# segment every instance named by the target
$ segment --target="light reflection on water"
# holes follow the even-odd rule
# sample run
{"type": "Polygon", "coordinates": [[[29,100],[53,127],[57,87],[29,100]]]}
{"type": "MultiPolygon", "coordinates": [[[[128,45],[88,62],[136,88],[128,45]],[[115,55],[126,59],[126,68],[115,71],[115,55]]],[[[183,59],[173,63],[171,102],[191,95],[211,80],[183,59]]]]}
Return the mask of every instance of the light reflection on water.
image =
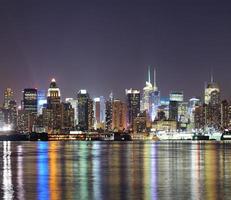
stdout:
{"type": "Polygon", "coordinates": [[[0,142],[0,165],[1,171],[0,188],[0,199],[85,199],[177,199],[229,199],[231,194],[231,144],[210,142],[200,143],[194,142],[190,143],[136,142],[0,142]]]}

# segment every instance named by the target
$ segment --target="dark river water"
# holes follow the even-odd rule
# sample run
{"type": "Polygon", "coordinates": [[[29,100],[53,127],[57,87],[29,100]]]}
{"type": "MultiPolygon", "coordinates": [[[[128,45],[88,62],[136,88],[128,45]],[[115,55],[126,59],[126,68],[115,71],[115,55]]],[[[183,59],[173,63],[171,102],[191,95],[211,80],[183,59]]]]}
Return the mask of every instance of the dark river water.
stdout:
{"type": "Polygon", "coordinates": [[[50,199],[77,199],[81,200],[94,199],[148,199],[227,199],[231,199],[231,143],[199,142],[178,143],[167,142],[76,142],[0,142],[0,189],[0,199],[30,199],[28,200],[39,199],[43,200],[50,199]]]}

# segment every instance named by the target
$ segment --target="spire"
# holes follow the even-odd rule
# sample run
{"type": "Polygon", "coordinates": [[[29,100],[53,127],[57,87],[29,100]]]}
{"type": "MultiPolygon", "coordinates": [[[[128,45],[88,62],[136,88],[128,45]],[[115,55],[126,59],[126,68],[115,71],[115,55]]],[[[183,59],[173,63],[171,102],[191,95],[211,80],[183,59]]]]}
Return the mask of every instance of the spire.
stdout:
{"type": "Polygon", "coordinates": [[[212,84],[214,81],[213,70],[211,68],[210,76],[210,80],[212,84]]]}
{"type": "Polygon", "coordinates": [[[154,72],[153,81],[153,85],[155,88],[157,84],[156,83],[156,68],[154,68],[154,72]]]}
{"type": "Polygon", "coordinates": [[[151,80],[150,67],[151,66],[148,66],[148,81],[150,84],[151,80]]]}

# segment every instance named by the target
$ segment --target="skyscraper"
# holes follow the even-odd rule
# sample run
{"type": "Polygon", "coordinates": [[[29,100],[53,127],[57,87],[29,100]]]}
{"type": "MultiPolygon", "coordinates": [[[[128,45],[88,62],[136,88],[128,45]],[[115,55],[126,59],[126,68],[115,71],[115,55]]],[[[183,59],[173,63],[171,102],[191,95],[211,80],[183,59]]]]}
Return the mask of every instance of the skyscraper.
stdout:
{"type": "Polygon", "coordinates": [[[220,90],[219,85],[215,82],[214,81],[212,73],[210,83],[208,83],[205,89],[205,97],[204,101],[205,105],[205,115],[206,125],[208,126],[212,126],[218,128],[222,127],[221,126],[221,107],[220,94],[220,90]]]}
{"type": "Polygon", "coordinates": [[[47,104],[47,100],[46,91],[44,90],[38,90],[38,96],[37,94],[38,98],[36,99],[38,99],[37,103],[38,113],[40,116],[42,113],[42,109],[43,109],[45,104],[47,104]]]}
{"type": "Polygon", "coordinates": [[[204,103],[208,105],[209,104],[213,104],[213,105],[221,103],[220,102],[220,90],[219,86],[215,81],[214,83],[213,75],[211,75],[211,79],[210,81],[205,88],[204,99],[204,103]]]}
{"type": "Polygon", "coordinates": [[[170,94],[170,101],[172,101],[183,102],[184,100],[184,95],[182,91],[172,91],[170,94]]]}
{"type": "Polygon", "coordinates": [[[112,92],[109,96],[109,98],[106,102],[105,118],[105,128],[107,131],[111,131],[112,129],[112,106],[114,99],[113,94],[112,92]]]}
{"type": "Polygon", "coordinates": [[[104,126],[105,120],[105,111],[106,113],[105,108],[106,110],[105,100],[103,96],[99,96],[101,97],[94,98],[94,122],[95,120],[94,125],[95,129],[100,128],[104,128],[105,124],[104,126]]]}
{"type": "Polygon", "coordinates": [[[37,101],[38,103],[37,89],[33,88],[26,88],[28,89],[24,89],[23,94],[23,108],[24,110],[29,112],[32,113],[37,114],[37,101]]]}
{"type": "Polygon", "coordinates": [[[189,101],[189,106],[188,110],[190,122],[190,126],[191,128],[195,128],[195,120],[194,122],[195,116],[195,111],[196,107],[200,105],[200,99],[198,98],[191,98],[189,101]]]}
{"type": "Polygon", "coordinates": [[[4,92],[4,104],[3,105],[4,109],[8,109],[9,107],[10,100],[11,101],[13,101],[13,94],[14,96],[12,89],[10,88],[6,88],[6,90],[4,92]]]}
{"type": "Polygon", "coordinates": [[[78,113],[77,109],[78,103],[77,99],[71,98],[66,98],[65,101],[66,103],[70,103],[72,107],[74,110],[74,125],[76,126],[78,122],[78,113]]]}
{"type": "Polygon", "coordinates": [[[128,119],[128,123],[130,128],[133,129],[134,121],[134,120],[138,115],[140,112],[140,91],[135,89],[127,89],[125,90],[127,99],[128,119]]]}
{"type": "Polygon", "coordinates": [[[90,121],[89,120],[90,112],[92,112],[88,109],[92,106],[89,106],[90,97],[87,91],[82,89],[82,90],[79,91],[77,95],[78,105],[78,129],[83,131],[87,131],[89,127],[88,126],[90,121]]]}
{"type": "Polygon", "coordinates": [[[178,102],[176,101],[170,101],[169,106],[169,120],[172,120],[177,121],[178,119],[178,102]]]}
{"type": "Polygon", "coordinates": [[[61,101],[61,93],[59,88],[58,87],[56,82],[54,78],[53,78],[50,84],[50,86],[48,90],[47,96],[47,100],[48,106],[50,106],[54,104],[59,104],[61,101]]]}
{"type": "Polygon", "coordinates": [[[160,104],[160,92],[158,89],[156,81],[156,70],[154,67],[153,80],[153,85],[151,82],[151,70],[149,66],[148,68],[148,81],[146,81],[146,85],[143,89],[143,94],[141,104],[141,111],[147,111],[149,117],[151,121],[154,121],[157,115],[157,111],[158,107],[160,104]]]}
{"type": "Polygon", "coordinates": [[[180,92],[174,91],[170,93],[169,111],[169,119],[172,120],[178,121],[178,108],[179,104],[181,104],[182,103],[184,99],[183,96],[183,92],[180,92]]]}
{"type": "Polygon", "coordinates": [[[18,122],[17,127],[18,131],[23,132],[31,132],[35,123],[37,114],[37,100],[38,102],[37,95],[37,89],[33,88],[27,88],[23,90],[23,96],[22,105],[22,109],[19,110],[18,115],[18,122]]]}
{"type": "Polygon", "coordinates": [[[120,132],[126,130],[127,128],[127,116],[126,118],[127,111],[126,104],[119,100],[114,100],[112,104],[112,130],[120,132]]]}

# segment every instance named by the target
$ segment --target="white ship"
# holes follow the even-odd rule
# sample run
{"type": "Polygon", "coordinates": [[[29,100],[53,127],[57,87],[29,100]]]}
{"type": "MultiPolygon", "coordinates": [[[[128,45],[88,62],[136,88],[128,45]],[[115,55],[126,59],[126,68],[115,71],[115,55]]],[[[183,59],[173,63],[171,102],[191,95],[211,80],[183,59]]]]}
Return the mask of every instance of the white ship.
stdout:
{"type": "Polygon", "coordinates": [[[190,131],[184,131],[180,132],[174,131],[158,131],[155,133],[156,135],[159,139],[160,140],[192,140],[193,138],[194,133],[190,131]]]}
{"type": "Polygon", "coordinates": [[[222,132],[218,131],[213,128],[208,128],[203,131],[201,130],[196,130],[178,131],[160,131],[152,132],[152,134],[155,134],[158,138],[160,140],[214,140],[219,141],[221,140],[222,132]]]}

